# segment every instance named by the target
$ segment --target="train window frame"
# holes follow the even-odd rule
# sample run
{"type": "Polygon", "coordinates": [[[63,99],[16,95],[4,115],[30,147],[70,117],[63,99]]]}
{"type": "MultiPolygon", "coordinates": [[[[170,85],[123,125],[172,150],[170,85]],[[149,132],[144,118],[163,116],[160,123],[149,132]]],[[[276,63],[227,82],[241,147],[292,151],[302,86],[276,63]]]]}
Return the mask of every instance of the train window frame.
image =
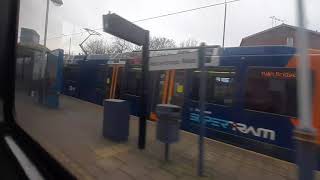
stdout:
{"type": "MultiPolygon", "coordinates": [[[[291,114],[290,116],[288,113],[281,113],[271,112],[254,109],[247,108],[246,103],[246,99],[247,99],[246,95],[248,88],[248,81],[250,77],[250,71],[259,71],[261,72],[263,70],[269,71],[288,72],[290,73],[290,71],[295,73],[295,79],[294,77],[295,83],[294,87],[298,87],[296,86],[297,81],[296,76],[296,68],[294,67],[274,67],[256,66],[252,66],[247,68],[247,72],[246,72],[244,85],[245,85],[243,97],[243,106],[244,111],[254,112],[266,114],[269,114],[277,116],[285,117],[296,118],[298,113],[298,106],[296,107],[295,116],[291,114]]],[[[295,89],[296,94],[297,95],[293,97],[297,98],[295,100],[296,105],[298,105],[297,93],[297,89],[295,89]]],[[[280,80],[279,76],[283,76],[278,74],[279,81],[280,80]]],[[[287,95],[289,93],[283,93],[287,95]]],[[[287,85],[288,84],[284,85],[287,86],[287,85]]],[[[283,77],[286,78],[288,77],[283,77]]]]}
{"type": "MultiPolygon", "coordinates": [[[[235,90],[236,85],[235,80],[236,82],[237,71],[237,67],[235,66],[220,66],[218,67],[208,67],[207,70],[207,81],[206,104],[213,104],[219,106],[227,107],[231,107],[234,105],[235,101],[236,97],[235,99],[236,88],[235,90]],[[209,71],[215,71],[219,72],[226,71],[230,71],[230,74],[233,73],[233,81],[232,81],[230,86],[232,91],[230,96],[231,98],[231,103],[225,104],[227,103],[222,104],[214,102],[208,100],[208,96],[209,92],[208,85],[209,78],[208,77],[209,71]]],[[[190,94],[189,98],[193,101],[199,101],[198,92],[197,95],[198,99],[195,99],[193,95],[193,86],[194,76],[196,72],[200,72],[200,70],[194,70],[192,73],[193,78],[192,78],[190,94]]],[[[225,77],[221,77],[219,78],[223,78],[225,77]]],[[[215,96],[214,94],[213,97],[215,96]]]]}

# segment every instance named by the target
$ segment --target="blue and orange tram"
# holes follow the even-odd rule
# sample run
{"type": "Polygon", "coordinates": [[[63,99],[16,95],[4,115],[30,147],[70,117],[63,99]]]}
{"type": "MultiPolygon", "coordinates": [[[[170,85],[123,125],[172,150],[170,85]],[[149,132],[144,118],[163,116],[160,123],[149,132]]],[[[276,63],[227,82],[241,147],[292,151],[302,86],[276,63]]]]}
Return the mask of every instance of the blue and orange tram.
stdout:
{"type": "MultiPolygon", "coordinates": [[[[294,129],[299,123],[297,116],[297,94],[296,69],[298,58],[295,48],[283,46],[260,46],[256,47],[207,48],[205,65],[207,70],[207,86],[205,118],[206,132],[207,137],[289,161],[293,161],[294,143],[292,134],[294,129]]],[[[199,91],[199,84],[198,49],[180,50],[175,49],[159,53],[151,53],[149,66],[148,87],[148,98],[150,119],[156,121],[157,117],[154,111],[155,104],[168,103],[182,106],[182,120],[181,129],[198,134],[199,126],[199,91]]],[[[121,72],[120,83],[115,90],[120,95],[115,98],[127,99],[131,104],[132,114],[139,115],[139,100],[141,69],[141,64],[138,56],[122,59],[125,63],[121,72]]],[[[318,130],[320,126],[320,52],[310,49],[309,56],[311,61],[313,92],[313,125],[318,130]]],[[[109,91],[104,89],[104,98],[108,98],[109,91]]],[[[115,81],[114,73],[109,74],[111,81],[115,81]]],[[[101,83],[108,84],[107,80],[101,83]]],[[[106,72],[103,76],[109,76],[106,72]]]]}

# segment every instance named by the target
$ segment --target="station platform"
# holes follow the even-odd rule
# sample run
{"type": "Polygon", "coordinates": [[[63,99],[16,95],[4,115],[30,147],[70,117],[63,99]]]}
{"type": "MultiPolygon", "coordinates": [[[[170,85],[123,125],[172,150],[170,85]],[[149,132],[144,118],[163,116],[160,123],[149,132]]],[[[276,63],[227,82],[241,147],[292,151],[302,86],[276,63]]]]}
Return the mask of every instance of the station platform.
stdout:
{"type": "MultiPolygon", "coordinates": [[[[197,177],[198,136],[181,130],[181,141],[175,144],[171,145],[170,160],[169,162],[164,161],[164,145],[156,140],[155,135],[155,122],[148,121],[147,126],[147,142],[145,151],[137,149],[138,133],[138,118],[132,116],[130,120],[130,134],[128,142],[124,143],[115,143],[102,137],[102,131],[103,107],[101,106],[63,95],[60,98],[60,109],[50,109],[39,105],[26,95],[18,94],[16,97],[16,111],[18,124],[37,141],[53,156],[67,168],[72,173],[79,179],[92,180],[90,179],[139,180],[200,179],[229,180],[256,179],[263,180],[293,180],[297,179],[297,167],[293,164],[223,143],[209,139],[205,139],[205,177],[197,177]]],[[[317,171],[316,178],[320,180],[320,175],[317,171]]]]}

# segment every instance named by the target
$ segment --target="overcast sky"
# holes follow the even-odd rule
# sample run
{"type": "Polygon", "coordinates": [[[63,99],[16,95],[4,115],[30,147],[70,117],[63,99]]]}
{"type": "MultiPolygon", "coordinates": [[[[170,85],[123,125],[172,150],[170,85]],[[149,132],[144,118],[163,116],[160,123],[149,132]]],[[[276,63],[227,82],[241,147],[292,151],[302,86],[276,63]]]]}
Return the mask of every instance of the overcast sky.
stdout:
{"type": "MultiPolygon", "coordinates": [[[[80,52],[78,45],[87,35],[81,28],[89,28],[93,29],[102,28],[102,14],[106,14],[110,11],[116,13],[125,18],[132,21],[202,6],[224,2],[224,0],[123,0],[64,0],[64,5],[60,7],[50,4],[48,39],[48,45],[50,49],[63,48],[67,54],[71,37],[71,52],[76,53],[80,52]],[[60,36],[80,32],[84,33],[71,36],[60,36]]],[[[241,39],[244,37],[271,27],[272,23],[270,16],[274,16],[285,21],[285,23],[292,25],[296,25],[295,4],[295,0],[242,0],[228,4],[226,34],[226,46],[239,46],[241,39]]],[[[151,35],[165,37],[173,39],[178,43],[186,39],[190,38],[213,45],[217,44],[221,46],[222,40],[224,6],[217,6],[181,14],[137,23],[137,25],[149,30],[151,35]]],[[[35,29],[40,35],[43,40],[46,0],[21,0],[20,13],[20,27],[25,27],[35,29]]],[[[320,11],[316,8],[320,7],[320,0],[307,0],[307,27],[312,30],[320,30],[320,11]]],[[[112,37],[100,31],[103,35],[101,38],[107,39],[112,37]]]]}

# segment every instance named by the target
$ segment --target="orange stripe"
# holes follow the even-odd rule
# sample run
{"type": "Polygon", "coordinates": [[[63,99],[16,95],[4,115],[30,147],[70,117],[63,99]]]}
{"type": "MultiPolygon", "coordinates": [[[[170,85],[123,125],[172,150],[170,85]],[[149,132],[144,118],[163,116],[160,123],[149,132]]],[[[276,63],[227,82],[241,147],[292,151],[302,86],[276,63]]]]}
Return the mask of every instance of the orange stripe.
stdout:
{"type": "Polygon", "coordinates": [[[164,84],[162,85],[164,85],[163,89],[162,104],[168,103],[167,102],[168,84],[170,72],[170,70],[168,70],[167,72],[166,70],[164,84]]]}
{"type": "Polygon", "coordinates": [[[115,69],[116,68],[115,80],[113,90],[113,98],[115,98],[116,86],[117,86],[118,76],[119,68],[116,64],[115,67],[116,65],[115,69]]]}
{"type": "Polygon", "coordinates": [[[169,90],[169,94],[167,99],[167,103],[171,103],[171,100],[174,93],[174,89],[175,75],[176,70],[171,70],[170,83],[169,90]]]}
{"type": "Polygon", "coordinates": [[[158,117],[156,113],[155,112],[151,112],[150,116],[150,120],[155,121],[159,120],[158,119],[158,117]]]}
{"type": "Polygon", "coordinates": [[[113,89],[112,94],[112,98],[115,98],[115,92],[117,80],[118,69],[117,65],[114,65],[115,72],[114,81],[112,88],[113,89]]]}
{"type": "Polygon", "coordinates": [[[113,92],[113,86],[115,74],[115,69],[113,66],[112,71],[112,78],[111,82],[110,93],[109,98],[112,98],[113,92]]]}

